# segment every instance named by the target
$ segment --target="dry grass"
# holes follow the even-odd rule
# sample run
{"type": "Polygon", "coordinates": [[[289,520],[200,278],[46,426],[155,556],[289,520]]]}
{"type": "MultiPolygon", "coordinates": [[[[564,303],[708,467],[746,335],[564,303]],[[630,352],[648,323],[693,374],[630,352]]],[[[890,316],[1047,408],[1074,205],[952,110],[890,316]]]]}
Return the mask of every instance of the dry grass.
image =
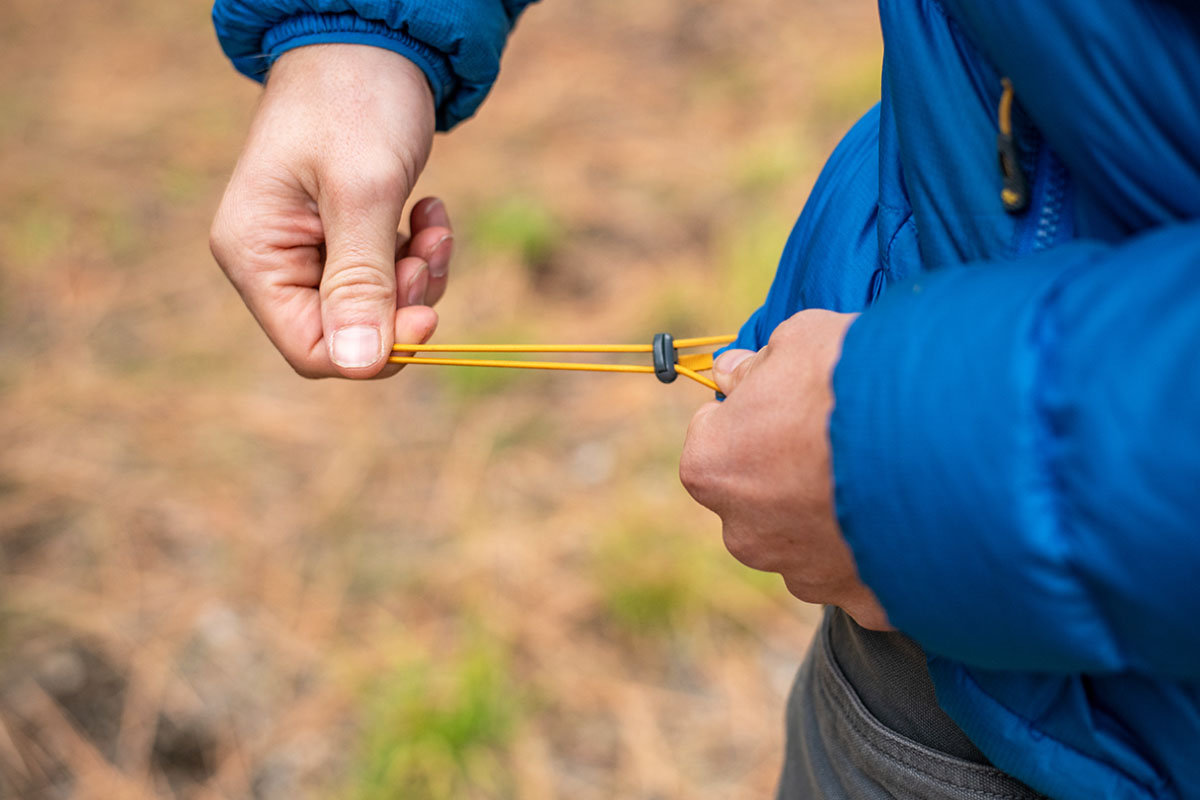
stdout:
{"type": "MultiPolygon", "coordinates": [[[[0,798],[294,798],[299,797],[748,798],[768,795],[779,764],[783,697],[816,615],[788,598],[773,578],[745,571],[722,551],[717,523],[678,487],[674,465],[687,421],[704,391],[635,377],[411,371],[388,383],[302,382],[275,355],[209,259],[205,232],[257,94],[219,58],[204,2],[8,0],[0,33],[0,561],[0,798]]],[[[421,192],[441,194],[457,217],[460,247],[439,339],[642,341],[662,327],[681,335],[730,332],[765,292],[776,254],[824,155],[877,91],[879,44],[867,1],[549,0],[529,13],[512,43],[498,91],[479,118],[438,143],[421,192]]]]}

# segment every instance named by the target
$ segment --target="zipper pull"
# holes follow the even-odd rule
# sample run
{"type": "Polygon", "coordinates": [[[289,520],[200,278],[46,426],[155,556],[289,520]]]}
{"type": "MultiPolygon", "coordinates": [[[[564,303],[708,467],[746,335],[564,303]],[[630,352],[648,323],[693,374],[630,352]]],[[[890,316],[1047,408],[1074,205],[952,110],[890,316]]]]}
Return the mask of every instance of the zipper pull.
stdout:
{"type": "Polygon", "coordinates": [[[998,110],[999,133],[997,137],[997,147],[1000,166],[1004,179],[1004,184],[1001,195],[1005,210],[1011,214],[1016,214],[1025,210],[1029,203],[1029,191],[1027,179],[1021,168],[1012,128],[1012,107],[1015,94],[1011,81],[1005,77],[1002,81],[1003,89],[998,110]]]}

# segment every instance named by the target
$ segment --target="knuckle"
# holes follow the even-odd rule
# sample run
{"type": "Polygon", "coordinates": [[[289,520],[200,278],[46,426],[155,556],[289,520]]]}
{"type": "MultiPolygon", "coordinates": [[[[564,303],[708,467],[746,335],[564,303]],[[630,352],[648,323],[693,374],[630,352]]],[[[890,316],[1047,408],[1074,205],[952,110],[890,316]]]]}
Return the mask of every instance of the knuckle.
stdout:
{"type": "Polygon", "coordinates": [[[711,476],[711,471],[708,466],[709,459],[703,454],[701,445],[698,444],[698,438],[690,430],[679,461],[679,477],[684,486],[694,498],[703,503],[702,497],[710,486],[711,476]]]}
{"type": "Polygon", "coordinates": [[[259,237],[255,236],[255,229],[229,212],[226,206],[222,205],[218,211],[210,227],[208,241],[210,252],[218,265],[233,282],[240,283],[249,267],[260,255],[259,237]]]}
{"type": "Polygon", "coordinates": [[[821,592],[811,585],[799,579],[788,574],[783,574],[783,579],[786,587],[790,594],[803,602],[814,603],[821,603],[828,599],[822,596],[821,592]]]}
{"type": "Polygon", "coordinates": [[[782,343],[786,343],[796,338],[801,335],[801,331],[805,323],[797,315],[786,320],[776,327],[769,338],[768,347],[773,344],[777,346],[782,343]]]}
{"type": "Polygon", "coordinates": [[[222,230],[218,221],[215,220],[209,231],[208,244],[210,252],[218,262],[222,262],[222,254],[224,250],[224,231],[222,230]]]}
{"type": "Polygon", "coordinates": [[[321,301],[337,305],[354,304],[372,304],[385,302],[395,297],[394,276],[376,266],[365,264],[356,264],[345,266],[328,266],[320,287],[321,301]]]}
{"type": "Polygon", "coordinates": [[[294,361],[289,361],[289,365],[298,376],[310,380],[317,380],[326,377],[324,374],[303,363],[294,361]]]}
{"type": "Polygon", "coordinates": [[[357,206],[379,203],[402,197],[406,194],[407,179],[405,170],[393,157],[377,158],[368,157],[361,160],[360,166],[351,173],[337,174],[328,177],[324,183],[325,191],[334,202],[357,206]]]}
{"type": "Polygon", "coordinates": [[[701,470],[699,469],[698,460],[693,447],[685,446],[680,459],[679,468],[679,478],[684,487],[695,497],[700,489],[701,470]]]}
{"type": "Polygon", "coordinates": [[[719,503],[719,495],[720,485],[718,472],[712,458],[693,447],[686,447],[680,459],[679,470],[680,481],[691,496],[702,505],[715,511],[719,503]]]}
{"type": "Polygon", "coordinates": [[[761,569],[758,552],[752,537],[748,536],[744,528],[723,519],[722,536],[724,545],[729,553],[738,561],[744,565],[756,569],[761,569]]]}
{"type": "Polygon", "coordinates": [[[208,242],[210,252],[219,265],[225,268],[230,253],[232,249],[232,243],[235,238],[223,214],[219,211],[210,228],[208,242]]]}
{"type": "Polygon", "coordinates": [[[276,337],[272,339],[278,351],[297,376],[310,380],[315,380],[328,377],[329,373],[322,363],[321,356],[323,349],[323,343],[309,347],[299,346],[293,341],[276,337]]]}
{"type": "Polygon", "coordinates": [[[723,518],[722,536],[726,550],[738,561],[749,568],[769,572],[781,572],[782,560],[766,546],[761,535],[755,527],[735,518],[723,518]]]}
{"type": "Polygon", "coordinates": [[[836,317],[838,313],[824,309],[807,309],[793,315],[778,325],[770,338],[772,342],[785,343],[793,343],[811,338],[830,317],[836,317]]]}

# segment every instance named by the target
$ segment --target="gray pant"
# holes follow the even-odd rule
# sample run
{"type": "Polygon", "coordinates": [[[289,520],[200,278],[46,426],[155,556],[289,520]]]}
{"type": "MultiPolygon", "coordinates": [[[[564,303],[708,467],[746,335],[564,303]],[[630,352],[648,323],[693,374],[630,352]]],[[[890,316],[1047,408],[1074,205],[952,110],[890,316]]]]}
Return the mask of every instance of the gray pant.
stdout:
{"type": "Polygon", "coordinates": [[[784,768],[777,800],[1034,800],[1041,795],[989,764],[970,761],[921,744],[882,725],[863,703],[835,658],[830,640],[831,614],[827,614],[796,680],[787,709],[787,743],[784,768]]]}

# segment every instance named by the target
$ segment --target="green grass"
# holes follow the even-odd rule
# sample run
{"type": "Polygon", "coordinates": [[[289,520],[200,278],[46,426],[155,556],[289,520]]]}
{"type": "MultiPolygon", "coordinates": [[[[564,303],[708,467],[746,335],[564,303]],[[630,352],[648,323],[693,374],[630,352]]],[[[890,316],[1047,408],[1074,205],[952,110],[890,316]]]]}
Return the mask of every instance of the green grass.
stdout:
{"type": "Polygon", "coordinates": [[[633,331],[647,339],[650,331],[668,330],[677,338],[722,333],[734,333],[763,301],[770,286],[793,221],[791,217],[776,210],[760,210],[760,204],[750,202],[742,212],[722,223],[716,231],[706,257],[710,270],[703,280],[664,281],[653,293],[633,331]]]}
{"type": "Polygon", "coordinates": [[[712,288],[703,282],[681,281],[664,281],[656,288],[647,306],[642,319],[630,328],[631,341],[649,341],[656,332],[667,331],[677,338],[710,334],[710,318],[709,310],[716,300],[712,288]]]}
{"type": "MultiPolygon", "coordinates": [[[[0,92],[0,141],[6,139],[11,136],[16,137],[32,123],[39,107],[31,96],[32,92],[24,90],[17,90],[10,87],[1,87],[0,92]]],[[[10,37],[0,34],[0,43],[5,41],[10,37]]],[[[17,146],[14,141],[10,146],[17,146]]]]}
{"type": "Polygon", "coordinates": [[[740,61],[724,59],[706,59],[694,69],[688,71],[684,88],[689,104],[696,104],[706,107],[724,107],[742,102],[749,97],[761,96],[761,87],[749,67],[740,61]]]}
{"type": "Polygon", "coordinates": [[[146,227],[137,221],[133,211],[125,204],[113,198],[104,208],[99,210],[97,219],[94,224],[100,235],[106,252],[111,263],[118,268],[128,268],[131,263],[145,256],[149,251],[146,227]]]}
{"type": "Polygon", "coordinates": [[[687,625],[703,608],[705,566],[703,553],[688,544],[679,532],[652,521],[641,520],[627,523],[603,541],[595,559],[595,576],[606,614],[619,628],[636,635],[664,634],[687,625]]]}
{"type": "Polygon", "coordinates": [[[500,252],[513,255],[528,267],[539,267],[545,264],[560,245],[564,235],[562,224],[542,200],[533,197],[517,195],[479,209],[470,220],[469,230],[472,244],[485,254],[500,252]]]}
{"type": "Polygon", "coordinates": [[[523,702],[513,683],[507,657],[497,647],[477,642],[455,659],[405,665],[380,681],[367,693],[368,719],[349,796],[358,800],[393,800],[398,797],[443,800],[474,796],[500,797],[512,795],[511,782],[504,764],[507,745],[522,716],[523,702]]]}
{"type": "Polygon", "coordinates": [[[739,154],[733,166],[731,177],[740,194],[749,199],[769,198],[774,191],[795,181],[810,166],[808,152],[810,145],[800,131],[789,128],[758,136],[739,154]]]}
{"type": "Polygon", "coordinates": [[[207,189],[206,176],[200,172],[181,163],[173,162],[162,169],[156,177],[160,194],[167,202],[178,205],[196,202],[207,189]]]}
{"type": "Polygon", "coordinates": [[[714,533],[683,530],[653,518],[649,511],[633,513],[601,542],[593,559],[594,578],[606,617],[621,630],[636,637],[662,638],[676,631],[692,631],[710,622],[769,615],[771,605],[784,593],[779,576],[760,572],[739,565],[720,547],[696,540],[698,535],[714,533]]]}
{"type": "MultiPolygon", "coordinates": [[[[462,402],[480,400],[494,395],[506,389],[522,379],[528,380],[534,373],[512,369],[489,367],[442,367],[438,375],[443,385],[457,401],[462,402]]],[[[508,360],[521,360],[518,356],[505,354],[494,358],[504,358],[508,360]]]]}
{"type": "Polygon", "coordinates": [[[882,66],[877,53],[873,52],[866,56],[826,73],[823,81],[819,84],[813,110],[815,118],[822,121],[853,120],[864,113],[880,99],[882,66]]]}
{"type": "Polygon", "coordinates": [[[712,313],[733,313],[738,324],[761,304],[769,288],[793,222],[792,218],[777,212],[753,213],[726,226],[716,240],[713,256],[720,270],[722,305],[712,313]]]}
{"type": "Polygon", "coordinates": [[[11,261],[9,267],[19,272],[36,272],[39,267],[69,245],[74,231],[74,222],[67,212],[46,204],[35,203],[28,205],[12,219],[4,222],[0,232],[0,259],[11,261]]]}
{"type": "MultiPolygon", "coordinates": [[[[442,386],[458,404],[469,404],[492,397],[514,386],[531,387],[539,380],[544,380],[546,373],[525,370],[491,367],[431,367],[442,386]]],[[[518,343],[537,342],[543,338],[534,328],[519,324],[496,324],[489,326],[470,326],[455,332],[452,340],[463,342],[485,342],[518,343]]],[[[544,354],[501,353],[497,354],[443,354],[447,357],[477,358],[483,360],[508,360],[512,361],[549,360],[544,354]]]]}

